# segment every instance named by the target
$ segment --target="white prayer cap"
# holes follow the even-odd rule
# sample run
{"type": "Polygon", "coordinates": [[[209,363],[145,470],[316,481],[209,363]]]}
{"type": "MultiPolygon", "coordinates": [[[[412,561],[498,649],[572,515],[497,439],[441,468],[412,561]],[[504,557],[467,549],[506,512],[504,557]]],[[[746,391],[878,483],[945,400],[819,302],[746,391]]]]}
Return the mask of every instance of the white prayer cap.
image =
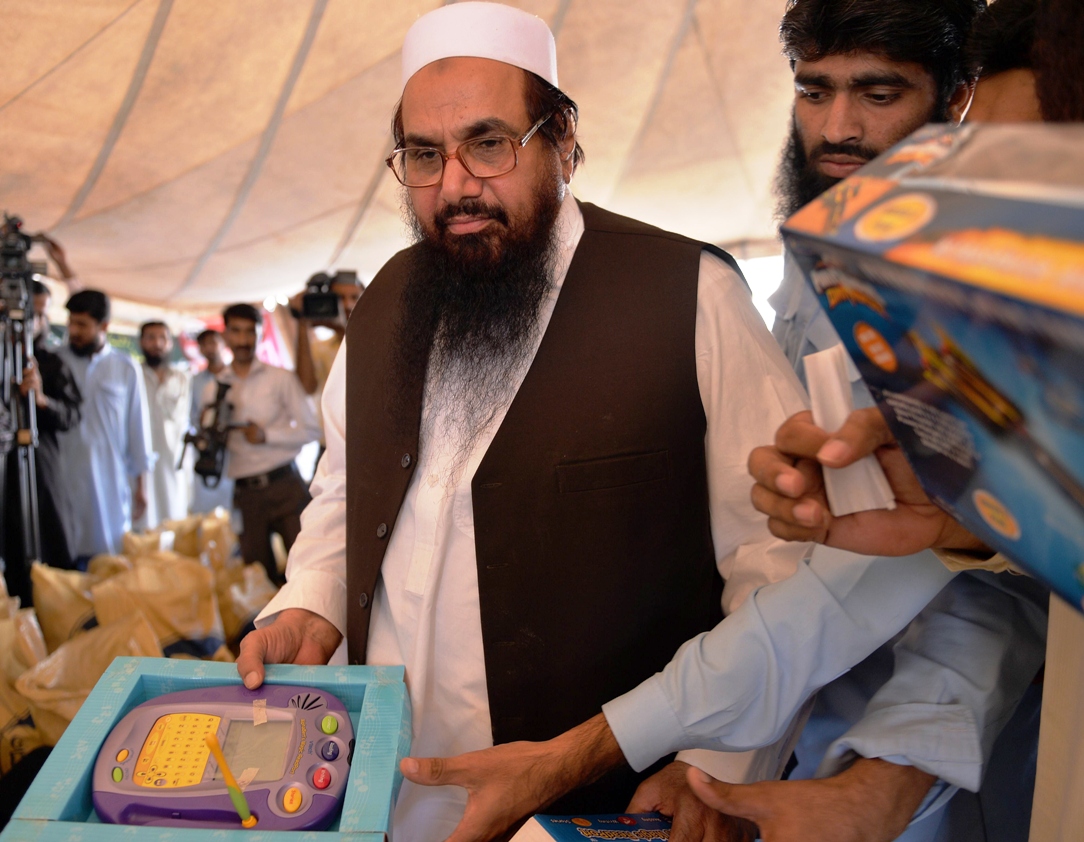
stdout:
{"type": "Polygon", "coordinates": [[[516,8],[493,2],[461,2],[441,7],[422,16],[408,30],[402,49],[402,84],[404,88],[411,77],[424,66],[441,59],[452,57],[477,57],[497,60],[535,73],[557,88],[557,72],[555,42],[548,25],[536,16],[516,8]]]}

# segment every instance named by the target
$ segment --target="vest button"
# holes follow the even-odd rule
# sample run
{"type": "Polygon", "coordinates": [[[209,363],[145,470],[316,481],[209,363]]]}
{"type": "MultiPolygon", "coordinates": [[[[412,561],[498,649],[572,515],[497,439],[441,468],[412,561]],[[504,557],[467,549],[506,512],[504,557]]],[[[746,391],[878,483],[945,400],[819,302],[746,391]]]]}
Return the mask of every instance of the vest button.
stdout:
{"type": "Polygon", "coordinates": [[[376,529],[376,536],[379,538],[384,538],[388,531],[386,523],[380,523],[376,529]]]}
{"type": "Polygon", "coordinates": [[[409,453],[402,455],[401,461],[401,465],[404,469],[408,468],[411,464],[412,459],[409,453]]]}
{"type": "Polygon", "coordinates": [[[363,609],[367,607],[369,600],[368,594],[363,592],[359,598],[359,606],[363,609]]]}

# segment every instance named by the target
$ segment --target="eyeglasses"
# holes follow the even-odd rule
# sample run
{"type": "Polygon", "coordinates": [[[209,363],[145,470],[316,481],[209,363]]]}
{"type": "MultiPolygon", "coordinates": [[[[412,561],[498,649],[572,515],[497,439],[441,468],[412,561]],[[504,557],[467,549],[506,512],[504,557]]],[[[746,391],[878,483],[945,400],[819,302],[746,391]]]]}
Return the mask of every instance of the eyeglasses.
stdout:
{"type": "Polygon", "coordinates": [[[446,162],[454,157],[474,178],[491,178],[511,172],[518,165],[518,149],[523,148],[553,113],[537,121],[521,138],[516,139],[501,135],[493,135],[476,138],[461,143],[454,153],[446,154],[439,149],[431,147],[406,147],[397,149],[386,159],[386,163],[400,183],[407,187],[418,188],[436,185],[442,180],[446,162]]]}

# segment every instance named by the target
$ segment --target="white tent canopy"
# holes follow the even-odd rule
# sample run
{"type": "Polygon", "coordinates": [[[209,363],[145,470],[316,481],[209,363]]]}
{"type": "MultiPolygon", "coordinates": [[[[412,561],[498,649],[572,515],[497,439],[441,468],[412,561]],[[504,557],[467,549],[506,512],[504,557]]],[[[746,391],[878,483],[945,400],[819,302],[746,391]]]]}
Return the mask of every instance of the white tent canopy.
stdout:
{"type": "MultiPolygon", "coordinates": [[[[432,0],[1,0],[0,49],[0,207],[25,219],[25,231],[46,231],[61,243],[82,282],[118,296],[181,310],[295,292],[315,270],[353,267],[368,279],[405,241],[398,185],[382,161],[390,150],[389,124],[399,92],[399,46],[415,17],[441,4],[432,0]]],[[[775,243],[770,184],[788,122],[791,76],[776,39],[783,3],[742,0],[516,0],[549,23],[557,38],[561,86],[581,106],[580,138],[589,158],[572,183],[577,197],[723,246],[775,243]]]]}

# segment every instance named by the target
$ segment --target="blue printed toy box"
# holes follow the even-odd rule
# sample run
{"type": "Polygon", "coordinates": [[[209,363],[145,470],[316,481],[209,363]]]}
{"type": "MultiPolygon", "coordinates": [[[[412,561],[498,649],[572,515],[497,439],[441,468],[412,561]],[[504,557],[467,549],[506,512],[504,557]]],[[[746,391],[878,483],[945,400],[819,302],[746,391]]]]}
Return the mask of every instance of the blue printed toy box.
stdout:
{"type": "Polygon", "coordinates": [[[0,842],[105,842],[112,840],[194,842],[208,839],[243,842],[277,842],[292,839],[320,842],[349,839],[383,842],[390,822],[391,810],[401,782],[398,761],[409,753],[411,729],[410,705],[401,667],[321,666],[268,665],[266,683],[312,687],[335,695],[344,703],[354,728],[355,745],[341,814],[327,830],[303,832],[185,828],[102,824],[92,806],[91,778],[98,750],[119,720],[137,705],[169,693],[240,683],[234,664],[157,658],[124,657],[113,660],[61,737],[0,837],[0,842]]]}
{"type": "Polygon", "coordinates": [[[784,237],[929,495],[975,534],[1084,611],[1084,126],[964,126],[958,130],[935,125],[923,128],[795,214],[784,226],[784,237]]]}

